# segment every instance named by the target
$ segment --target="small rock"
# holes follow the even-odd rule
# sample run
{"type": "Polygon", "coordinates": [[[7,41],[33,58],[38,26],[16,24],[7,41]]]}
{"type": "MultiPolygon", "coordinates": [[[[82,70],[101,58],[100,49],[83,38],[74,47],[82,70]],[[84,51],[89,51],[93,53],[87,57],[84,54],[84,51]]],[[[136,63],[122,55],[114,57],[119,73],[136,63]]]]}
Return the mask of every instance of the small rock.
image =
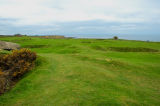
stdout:
{"type": "Polygon", "coordinates": [[[5,50],[9,50],[7,51],[13,50],[20,49],[20,45],[15,43],[8,42],[2,41],[0,41],[0,49],[5,50]]]}

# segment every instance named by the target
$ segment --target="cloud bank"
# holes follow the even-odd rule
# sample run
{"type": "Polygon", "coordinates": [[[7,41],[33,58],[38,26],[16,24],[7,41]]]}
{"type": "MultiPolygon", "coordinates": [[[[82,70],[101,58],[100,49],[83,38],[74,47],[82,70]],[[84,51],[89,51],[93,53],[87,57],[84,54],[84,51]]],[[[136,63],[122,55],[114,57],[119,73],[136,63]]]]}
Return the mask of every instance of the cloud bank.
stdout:
{"type": "Polygon", "coordinates": [[[74,34],[83,33],[94,33],[97,31],[97,33],[106,33],[104,34],[111,33],[128,33],[136,31],[140,31],[145,32],[145,30],[156,31],[156,34],[160,34],[160,31],[156,30],[157,28],[153,29],[154,26],[160,28],[160,9],[159,4],[160,6],[160,1],[158,0],[101,0],[0,0],[0,26],[1,24],[0,34],[21,32],[22,33],[30,33],[34,34],[45,33],[43,34],[50,33],[57,33],[61,34],[66,33],[76,33],[74,34]],[[37,32],[39,28],[41,31],[37,32]]]}

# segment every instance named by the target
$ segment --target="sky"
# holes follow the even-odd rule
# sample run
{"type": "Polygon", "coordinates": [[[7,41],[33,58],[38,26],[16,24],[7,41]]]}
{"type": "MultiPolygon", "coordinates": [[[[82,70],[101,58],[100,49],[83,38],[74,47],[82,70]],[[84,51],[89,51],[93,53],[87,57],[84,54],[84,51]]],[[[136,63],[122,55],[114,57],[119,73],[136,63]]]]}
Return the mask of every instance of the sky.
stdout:
{"type": "Polygon", "coordinates": [[[0,35],[7,34],[14,34],[18,33],[32,35],[52,35],[56,34],[61,35],[70,35],[80,37],[78,36],[89,37],[104,37],[108,35],[117,35],[121,36],[124,35],[132,37],[135,36],[147,37],[148,36],[153,37],[160,40],[160,0],[0,0],[0,35]]]}

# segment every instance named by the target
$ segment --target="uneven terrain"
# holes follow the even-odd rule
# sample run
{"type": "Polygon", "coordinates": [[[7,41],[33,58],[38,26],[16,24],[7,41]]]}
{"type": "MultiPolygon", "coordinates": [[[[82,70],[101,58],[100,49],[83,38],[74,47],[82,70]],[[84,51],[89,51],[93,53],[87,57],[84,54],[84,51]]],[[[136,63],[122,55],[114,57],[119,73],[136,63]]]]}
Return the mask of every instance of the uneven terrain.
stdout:
{"type": "Polygon", "coordinates": [[[20,44],[23,48],[29,48],[33,51],[37,52],[39,58],[37,62],[38,66],[30,72],[25,75],[11,90],[0,96],[0,105],[5,106],[49,106],[107,106],[118,105],[122,106],[126,105],[133,106],[137,105],[142,106],[156,106],[160,105],[160,42],[154,42],[134,41],[122,40],[100,39],[49,39],[34,37],[2,37],[0,40],[12,42],[20,44]]]}

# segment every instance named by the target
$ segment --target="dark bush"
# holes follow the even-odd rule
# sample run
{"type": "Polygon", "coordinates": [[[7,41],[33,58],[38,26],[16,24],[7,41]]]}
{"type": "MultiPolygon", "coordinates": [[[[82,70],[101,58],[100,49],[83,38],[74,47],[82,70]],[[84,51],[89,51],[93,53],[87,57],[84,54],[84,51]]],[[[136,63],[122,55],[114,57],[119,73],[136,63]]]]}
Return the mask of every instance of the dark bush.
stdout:
{"type": "Polygon", "coordinates": [[[8,78],[7,73],[2,72],[2,70],[0,70],[0,95],[2,93],[7,89],[8,89],[9,86],[11,81],[10,82],[10,78],[8,78]]]}
{"type": "Polygon", "coordinates": [[[118,37],[116,36],[113,37],[114,40],[118,40],[118,37]]]}
{"type": "Polygon", "coordinates": [[[5,90],[8,85],[10,85],[10,81],[14,80],[19,78],[33,67],[34,63],[34,60],[35,62],[37,55],[36,57],[36,53],[32,52],[28,49],[22,49],[18,50],[14,50],[11,54],[4,55],[3,57],[0,57],[0,93],[3,93],[1,92],[5,90]]]}

